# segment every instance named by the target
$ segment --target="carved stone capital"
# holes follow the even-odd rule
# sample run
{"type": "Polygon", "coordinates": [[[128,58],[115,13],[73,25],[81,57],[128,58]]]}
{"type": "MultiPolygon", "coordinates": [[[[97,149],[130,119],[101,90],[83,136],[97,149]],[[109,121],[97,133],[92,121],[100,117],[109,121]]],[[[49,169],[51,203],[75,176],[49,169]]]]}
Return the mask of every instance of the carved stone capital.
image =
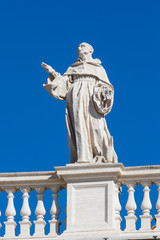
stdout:
{"type": "Polygon", "coordinates": [[[7,192],[8,194],[12,193],[12,194],[16,192],[17,191],[16,187],[5,187],[3,190],[7,192]]]}
{"type": "Polygon", "coordinates": [[[151,180],[146,180],[148,179],[141,181],[140,185],[141,184],[145,189],[145,187],[149,187],[153,184],[151,180]]]}
{"type": "Polygon", "coordinates": [[[155,183],[160,189],[160,180],[156,180],[155,183]]]}
{"type": "Polygon", "coordinates": [[[59,186],[49,186],[49,189],[54,193],[52,194],[57,193],[60,191],[61,187],[59,186]]]}
{"type": "Polygon", "coordinates": [[[132,180],[128,180],[130,181],[126,181],[125,184],[128,188],[133,187],[134,189],[137,185],[137,182],[132,180]]]}
{"type": "Polygon", "coordinates": [[[46,189],[45,186],[37,186],[33,188],[35,189],[34,190],[39,194],[43,194],[46,189]]]}
{"type": "Polygon", "coordinates": [[[22,187],[19,189],[24,195],[24,193],[28,193],[32,191],[30,187],[28,186],[24,187],[22,187]]]}
{"type": "Polygon", "coordinates": [[[115,183],[116,188],[119,189],[120,193],[121,192],[121,188],[123,184],[121,183],[123,182],[119,182],[119,181],[115,183]]]}

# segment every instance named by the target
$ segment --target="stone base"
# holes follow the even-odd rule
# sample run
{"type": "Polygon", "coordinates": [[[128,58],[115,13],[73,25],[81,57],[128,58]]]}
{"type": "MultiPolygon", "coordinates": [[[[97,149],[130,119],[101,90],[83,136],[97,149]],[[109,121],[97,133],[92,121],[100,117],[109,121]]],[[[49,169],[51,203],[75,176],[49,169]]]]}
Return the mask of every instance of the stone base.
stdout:
{"type": "Polygon", "coordinates": [[[35,237],[36,236],[41,236],[45,235],[45,228],[46,222],[43,220],[39,221],[34,221],[35,227],[35,232],[33,236],[35,237]]]}
{"type": "Polygon", "coordinates": [[[136,224],[137,218],[134,214],[134,216],[125,216],[126,222],[126,227],[125,231],[129,232],[134,231],[136,231],[136,224]]]}
{"type": "Polygon", "coordinates": [[[151,224],[152,216],[150,215],[142,215],[140,216],[141,220],[141,226],[140,231],[148,231],[146,230],[150,231],[151,229],[151,224]]]}
{"type": "Polygon", "coordinates": [[[156,226],[154,230],[156,230],[154,231],[160,230],[160,215],[156,214],[158,215],[155,215],[156,222],[156,226]]]}
{"type": "Polygon", "coordinates": [[[120,215],[116,215],[118,216],[115,216],[115,227],[118,233],[119,230],[120,232],[121,230],[121,225],[122,219],[120,215]]]}
{"type": "Polygon", "coordinates": [[[20,227],[20,233],[19,237],[29,237],[30,235],[30,229],[31,225],[32,225],[30,221],[26,221],[25,223],[25,221],[21,221],[20,223],[19,221],[20,227]]]}
{"type": "Polygon", "coordinates": [[[12,221],[12,222],[7,221],[9,222],[4,222],[5,226],[5,236],[3,236],[7,238],[8,237],[15,237],[15,229],[17,225],[16,222],[12,221]]]}
{"type": "Polygon", "coordinates": [[[49,232],[48,236],[57,236],[59,233],[59,228],[61,224],[60,220],[49,220],[50,226],[50,234],[49,232]]]}
{"type": "Polygon", "coordinates": [[[63,235],[72,235],[80,233],[80,234],[85,233],[94,236],[95,234],[98,236],[102,234],[103,235],[107,232],[112,231],[110,232],[118,231],[116,223],[115,214],[116,194],[114,181],[120,172],[123,165],[121,164],[105,164],[70,164],[65,167],[56,167],[57,175],[62,178],[67,182],[67,223],[66,230],[63,235]]]}

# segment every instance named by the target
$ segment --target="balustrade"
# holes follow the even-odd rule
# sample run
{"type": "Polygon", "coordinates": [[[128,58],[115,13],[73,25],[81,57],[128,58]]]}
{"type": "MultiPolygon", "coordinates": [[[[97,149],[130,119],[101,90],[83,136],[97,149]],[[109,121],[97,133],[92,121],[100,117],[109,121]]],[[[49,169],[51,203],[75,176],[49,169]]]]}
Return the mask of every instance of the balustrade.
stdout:
{"type": "Polygon", "coordinates": [[[125,231],[135,231],[136,229],[136,225],[137,217],[135,215],[135,211],[137,208],[137,207],[134,196],[134,191],[135,193],[134,186],[135,186],[134,181],[133,183],[129,183],[127,184],[128,190],[128,200],[126,204],[127,216],[125,216],[126,222],[126,227],[125,231]]]}
{"type": "Polygon", "coordinates": [[[156,183],[158,186],[158,198],[156,203],[157,215],[155,215],[156,223],[156,230],[160,230],[160,181],[156,182],[156,183]]]}
{"type": "Polygon", "coordinates": [[[60,210],[58,200],[58,192],[60,189],[60,187],[50,187],[50,188],[53,193],[52,195],[53,199],[52,205],[50,211],[50,215],[51,213],[52,220],[49,220],[50,226],[50,235],[55,235],[59,234],[59,227],[61,223],[59,219],[57,218],[59,218],[60,210]]]}
{"type": "MultiPolygon", "coordinates": [[[[45,218],[46,211],[45,207],[45,203],[43,200],[45,190],[51,190],[52,198],[50,202],[50,218],[48,221],[50,228],[47,238],[56,238],[61,234],[59,229],[61,223],[59,219],[60,210],[58,196],[59,198],[59,191],[64,188],[67,188],[67,183],[61,178],[56,175],[56,172],[44,172],[40,173],[36,173],[0,174],[0,199],[2,190],[3,191],[7,192],[8,203],[6,202],[7,207],[6,208],[5,213],[7,220],[4,222],[0,221],[0,230],[4,223],[5,231],[5,234],[0,239],[7,238],[15,239],[19,237],[29,239],[30,237],[33,239],[39,238],[45,236],[45,226],[47,222],[45,218]],[[16,211],[14,203],[15,199],[13,194],[17,191],[21,191],[22,195],[22,205],[20,210],[21,220],[19,223],[15,221],[16,211]],[[31,222],[30,217],[32,213],[30,207],[30,194],[34,189],[37,194],[37,199],[35,203],[35,214],[36,220],[31,222]],[[15,237],[15,231],[18,224],[20,225],[20,232],[19,236],[15,237]],[[32,237],[30,233],[30,229],[33,224],[34,226],[34,232],[32,237]]],[[[134,168],[126,168],[114,179],[115,193],[114,214],[115,228],[116,232],[120,232],[121,235],[129,233],[144,233],[148,232],[152,234],[159,232],[160,237],[160,170],[155,167],[148,168],[144,167],[134,168]],[[127,215],[123,218],[121,218],[121,210],[125,209],[121,202],[120,198],[122,194],[126,194],[120,189],[123,185],[127,186],[127,198],[125,207],[127,211],[127,215]],[[150,195],[153,194],[150,188],[153,183],[157,185],[157,195],[154,191],[154,196],[156,196],[156,205],[151,203],[150,195]],[[142,200],[140,204],[139,196],[137,199],[136,192],[137,185],[143,186],[143,191],[141,191],[142,200]],[[137,206],[142,209],[142,214],[138,217],[136,213],[137,206]],[[126,228],[122,231],[121,231],[121,221],[125,221],[126,228]],[[152,210],[151,212],[152,207],[157,209],[155,216],[151,216],[152,210]],[[156,225],[152,229],[152,220],[154,217],[156,221],[156,225]],[[139,229],[136,227],[137,221],[141,222],[141,226],[139,229]]],[[[2,210],[4,209],[0,209],[0,218],[2,210]]],[[[66,217],[65,224],[67,221],[67,215],[66,217]]],[[[67,208],[67,202],[66,204],[66,210],[67,208]]],[[[66,225],[67,230],[67,223],[66,225]]]]}
{"type": "Polygon", "coordinates": [[[119,200],[120,196],[120,188],[119,184],[115,184],[115,218],[116,226],[117,230],[120,230],[121,226],[120,226],[122,219],[120,215],[121,208],[120,199],[119,200]]]}
{"type": "Polygon", "coordinates": [[[37,236],[40,235],[40,236],[42,235],[43,237],[44,234],[46,222],[44,220],[44,216],[46,213],[43,201],[43,195],[44,197],[43,193],[45,189],[44,187],[36,187],[35,189],[38,194],[37,195],[37,204],[36,208],[35,213],[37,219],[38,220],[34,221],[35,227],[35,234],[33,235],[37,236]]]}
{"type": "Polygon", "coordinates": [[[22,207],[20,213],[22,217],[22,221],[18,223],[20,223],[20,236],[23,237],[25,236],[26,237],[30,236],[30,228],[32,224],[31,223],[29,220],[29,216],[31,215],[31,211],[29,205],[29,200],[28,202],[29,196],[30,188],[29,188],[25,187],[27,188],[22,188],[20,189],[23,194],[22,199],[23,197],[23,202],[22,207]]]}
{"type": "Polygon", "coordinates": [[[66,219],[63,220],[65,224],[65,231],[67,227],[67,204],[65,208],[66,219]]]}
{"type": "Polygon", "coordinates": [[[144,195],[143,200],[141,206],[142,212],[143,210],[143,215],[140,216],[141,220],[141,228],[140,230],[144,231],[152,229],[151,228],[151,224],[152,216],[150,215],[150,211],[152,207],[152,205],[150,199],[150,194],[149,196],[150,191],[149,186],[150,184],[146,182],[141,184],[145,188],[143,189],[144,195]]]}
{"type": "Polygon", "coordinates": [[[15,235],[15,228],[17,225],[15,221],[14,220],[15,214],[16,216],[16,211],[14,205],[14,196],[15,188],[8,188],[4,190],[8,193],[7,199],[8,197],[8,204],[6,209],[5,214],[7,217],[7,222],[3,223],[5,224],[5,237],[14,237],[15,235]]]}
{"type": "MultiPolygon", "coordinates": [[[[138,232],[153,232],[159,230],[160,230],[160,169],[156,166],[152,166],[148,167],[130,167],[125,169],[124,174],[122,172],[122,176],[117,180],[123,185],[126,185],[128,188],[128,199],[126,203],[127,216],[125,216],[126,223],[126,227],[124,231],[125,232],[133,232],[131,233],[138,232]],[[158,196],[156,204],[157,213],[155,216],[151,216],[150,211],[152,208],[152,204],[150,198],[150,186],[155,183],[158,187],[158,196]],[[137,205],[135,200],[135,196],[134,196],[136,191],[135,188],[138,184],[143,186],[143,199],[141,203],[142,215],[138,216],[136,216],[135,212],[137,208],[137,205]],[[137,219],[140,219],[141,223],[141,226],[138,230],[136,226],[137,219]],[[156,226],[151,226],[152,221],[153,217],[156,221],[156,226]]],[[[140,200],[138,195],[138,197],[138,204],[140,200]]],[[[153,192],[154,196],[156,195],[155,191],[154,193],[153,192]]]]}
{"type": "MultiPolygon", "coordinates": [[[[45,227],[46,223],[44,217],[46,212],[45,207],[43,201],[43,194],[47,189],[51,189],[52,193],[53,202],[51,204],[50,215],[51,213],[51,220],[49,220],[50,228],[50,232],[49,236],[57,236],[59,233],[59,229],[60,223],[59,218],[60,210],[58,202],[58,191],[63,188],[64,182],[58,179],[58,177],[54,174],[55,172],[42,172],[36,173],[0,174],[0,191],[6,191],[8,195],[8,201],[5,213],[7,220],[4,224],[5,226],[5,233],[4,238],[16,238],[15,234],[15,230],[18,223],[14,219],[16,212],[14,204],[14,193],[19,189],[22,193],[22,204],[20,212],[22,219],[19,223],[20,225],[20,232],[19,237],[24,238],[28,238],[31,236],[30,231],[32,224],[29,218],[31,214],[31,211],[29,203],[29,195],[32,190],[35,190],[37,193],[37,204],[35,209],[35,213],[37,220],[33,221],[35,229],[33,236],[35,237],[44,236],[45,234],[45,227]]],[[[0,215],[1,217],[1,210],[0,215]]],[[[1,229],[1,223],[0,226],[1,229]]]]}
{"type": "MultiPolygon", "coordinates": [[[[0,229],[2,226],[0,222],[0,224],[0,229]]],[[[0,212],[0,218],[1,216],[1,210],[0,212]]]]}

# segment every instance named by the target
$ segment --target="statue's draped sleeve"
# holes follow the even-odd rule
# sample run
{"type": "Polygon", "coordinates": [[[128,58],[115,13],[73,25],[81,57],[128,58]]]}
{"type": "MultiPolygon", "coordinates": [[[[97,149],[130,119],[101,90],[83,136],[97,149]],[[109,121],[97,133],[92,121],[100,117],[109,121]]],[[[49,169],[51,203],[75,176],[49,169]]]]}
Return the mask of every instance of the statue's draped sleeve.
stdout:
{"type": "Polygon", "coordinates": [[[55,78],[50,74],[48,78],[46,83],[42,86],[49,92],[50,96],[51,96],[61,101],[66,99],[66,95],[68,91],[70,86],[70,81],[68,80],[70,80],[68,76],[61,76],[60,74],[56,77],[55,78]]]}
{"type": "Polygon", "coordinates": [[[70,154],[71,158],[70,163],[80,162],[90,162],[94,163],[99,161],[102,162],[116,162],[117,160],[113,145],[113,140],[107,127],[104,115],[106,115],[111,109],[113,102],[113,95],[114,89],[110,82],[104,69],[98,61],[93,59],[91,62],[76,62],[70,66],[62,77],[60,74],[55,78],[50,74],[44,86],[51,96],[60,100],[66,100],[66,113],[65,115],[68,135],[70,154]]]}

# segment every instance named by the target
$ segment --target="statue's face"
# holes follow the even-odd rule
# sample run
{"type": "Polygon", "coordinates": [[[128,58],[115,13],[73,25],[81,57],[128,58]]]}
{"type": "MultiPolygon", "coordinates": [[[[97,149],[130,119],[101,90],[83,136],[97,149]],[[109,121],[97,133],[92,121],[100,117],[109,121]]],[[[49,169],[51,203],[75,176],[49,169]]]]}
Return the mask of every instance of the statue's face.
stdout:
{"type": "Polygon", "coordinates": [[[85,55],[92,55],[91,48],[91,46],[89,44],[85,43],[81,43],[78,47],[77,49],[79,57],[81,57],[85,55]]]}

